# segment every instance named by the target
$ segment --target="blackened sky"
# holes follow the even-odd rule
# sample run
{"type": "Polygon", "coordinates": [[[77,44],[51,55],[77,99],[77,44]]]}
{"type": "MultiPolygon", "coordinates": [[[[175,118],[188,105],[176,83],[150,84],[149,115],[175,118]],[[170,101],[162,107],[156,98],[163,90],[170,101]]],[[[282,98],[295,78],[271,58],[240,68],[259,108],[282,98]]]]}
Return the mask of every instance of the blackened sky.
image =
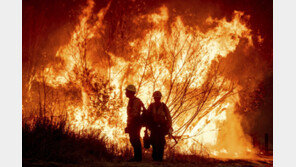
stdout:
{"type": "MultiPolygon", "coordinates": [[[[209,16],[216,18],[220,18],[224,17],[231,18],[234,10],[242,11],[251,16],[249,23],[254,35],[260,34],[263,37],[264,43],[257,47],[264,59],[272,64],[273,19],[273,4],[271,0],[209,0],[205,1],[197,0],[187,0],[177,1],[167,0],[163,1],[151,0],[147,1],[143,0],[113,0],[109,11],[106,16],[106,21],[114,19],[120,19],[120,17],[128,15],[135,15],[148,13],[163,5],[168,6],[170,15],[171,16],[181,15],[187,25],[197,24],[201,23],[209,16]]],[[[32,53],[39,54],[38,51],[47,45],[50,35],[58,29],[68,24],[73,25],[77,22],[77,17],[80,13],[82,8],[86,5],[86,1],[80,0],[50,0],[46,1],[42,0],[24,0],[23,5],[23,64],[35,57],[32,53]]],[[[95,1],[97,11],[109,2],[106,0],[95,1]]],[[[67,26],[68,30],[75,26],[67,26]]]]}

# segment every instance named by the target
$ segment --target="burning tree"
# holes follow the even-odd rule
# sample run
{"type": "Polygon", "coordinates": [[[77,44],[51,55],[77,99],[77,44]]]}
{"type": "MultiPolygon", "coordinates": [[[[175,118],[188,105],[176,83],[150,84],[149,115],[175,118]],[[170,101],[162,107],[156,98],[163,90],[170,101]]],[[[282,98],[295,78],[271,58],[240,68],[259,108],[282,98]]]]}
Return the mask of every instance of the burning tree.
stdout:
{"type": "Polygon", "coordinates": [[[164,101],[169,107],[173,120],[174,135],[179,136],[180,140],[175,150],[182,153],[188,153],[189,148],[196,153],[205,147],[208,155],[220,157],[250,157],[256,153],[249,140],[242,130],[239,117],[235,112],[237,106],[240,102],[239,93],[243,88],[238,82],[227,77],[227,65],[223,60],[239,47],[246,51],[253,47],[252,35],[251,30],[246,24],[250,16],[245,16],[243,12],[235,11],[231,20],[208,17],[205,23],[208,28],[204,32],[198,25],[192,26],[186,26],[183,22],[182,17],[178,16],[170,20],[167,6],[162,6],[152,13],[137,15],[130,17],[124,17],[121,23],[104,21],[112,2],[109,3],[97,13],[94,12],[94,2],[89,0],[79,17],[79,21],[71,35],[70,41],[65,45],[60,47],[55,55],[55,60],[50,62],[43,68],[30,77],[29,83],[43,84],[44,97],[43,109],[45,113],[46,100],[52,115],[66,115],[67,123],[75,133],[84,130],[89,133],[98,130],[109,139],[112,144],[117,144],[121,148],[126,148],[127,137],[124,133],[124,127],[126,123],[126,113],[125,109],[126,103],[123,96],[125,86],[130,83],[136,84],[138,90],[137,94],[147,106],[151,101],[152,93],[156,90],[160,90],[164,96],[164,101]],[[52,91],[51,103],[47,97],[48,90],[52,91]],[[125,29],[129,24],[134,25],[135,29],[129,30],[125,29]],[[60,101],[64,102],[63,108],[56,107],[60,101]],[[59,100],[55,103],[55,95],[59,100]]]}

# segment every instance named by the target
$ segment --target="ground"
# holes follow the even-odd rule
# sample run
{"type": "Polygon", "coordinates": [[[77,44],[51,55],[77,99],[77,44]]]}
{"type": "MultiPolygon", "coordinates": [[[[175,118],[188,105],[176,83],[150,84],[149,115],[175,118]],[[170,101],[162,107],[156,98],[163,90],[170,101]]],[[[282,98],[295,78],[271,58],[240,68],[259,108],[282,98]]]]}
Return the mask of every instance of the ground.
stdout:
{"type": "Polygon", "coordinates": [[[211,161],[191,162],[170,162],[166,161],[162,162],[154,162],[149,160],[145,160],[142,162],[124,162],[120,161],[114,162],[106,162],[102,161],[86,163],[76,164],[68,164],[64,163],[52,162],[41,161],[29,159],[23,159],[23,165],[24,167],[29,166],[46,166],[55,167],[53,166],[78,167],[82,166],[89,167],[94,167],[92,166],[99,167],[267,167],[272,166],[273,162],[272,157],[262,157],[262,159],[254,160],[236,160],[218,161],[220,162],[215,161],[211,161]]]}

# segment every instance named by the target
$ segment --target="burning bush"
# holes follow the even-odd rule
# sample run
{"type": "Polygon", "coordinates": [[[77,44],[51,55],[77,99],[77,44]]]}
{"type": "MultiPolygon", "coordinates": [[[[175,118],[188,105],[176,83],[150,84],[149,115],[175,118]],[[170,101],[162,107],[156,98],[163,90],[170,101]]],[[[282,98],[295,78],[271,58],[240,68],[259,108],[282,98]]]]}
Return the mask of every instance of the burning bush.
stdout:
{"type": "MultiPolygon", "coordinates": [[[[59,46],[51,61],[43,62],[40,68],[34,67],[35,72],[30,75],[24,85],[23,120],[39,115],[43,117],[51,117],[64,116],[65,120],[61,123],[51,125],[52,121],[44,120],[30,124],[34,127],[32,131],[27,131],[27,125],[24,125],[24,132],[33,135],[39,135],[39,128],[49,129],[55,139],[59,140],[55,134],[70,136],[80,141],[84,138],[75,136],[83,131],[86,138],[99,138],[97,145],[106,144],[107,148],[118,147],[113,154],[121,155],[122,151],[130,148],[124,129],[126,122],[126,101],[123,96],[125,86],[133,82],[137,87],[137,94],[147,106],[151,101],[152,94],[156,89],[161,91],[173,117],[174,136],[178,136],[179,143],[173,148],[179,153],[206,155],[222,158],[250,158],[254,156],[257,150],[253,146],[249,136],[244,131],[241,125],[241,118],[237,111],[241,104],[248,105],[248,102],[241,103],[241,95],[251,93],[262,79],[262,73],[256,73],[243,67],[238,74],[236,69],[242,57],[246,57],[252,53],[257,53],[253,43],[254,35],[248,24],[250,16],[241,11],[233,11],[231,18],[215,18],[208,16],[202,24],[190,25],[185,24],[186,19],[178,15],[170,15],[168,5],[163,5],[143,14],[125,15],[119,18],[113,17],[106,19],[108,12],[112,6],[112,1],[95,13],[95,1],[89,0],[83,9],[67,43],[59,46]],[[95,132],[96,136],[86,137],[95,132]],[[60,129],[67,126],[66,131],[60,129]]],[[[169,148],[175,143],[168,141],[169,148]]],[[[49,157],[44,153],[39,156],[49,157]]],[[[36,156],[29,152],[24,154],[36,156]]],[[[254,67],[258,65],[249,63],[254,67]]]]}

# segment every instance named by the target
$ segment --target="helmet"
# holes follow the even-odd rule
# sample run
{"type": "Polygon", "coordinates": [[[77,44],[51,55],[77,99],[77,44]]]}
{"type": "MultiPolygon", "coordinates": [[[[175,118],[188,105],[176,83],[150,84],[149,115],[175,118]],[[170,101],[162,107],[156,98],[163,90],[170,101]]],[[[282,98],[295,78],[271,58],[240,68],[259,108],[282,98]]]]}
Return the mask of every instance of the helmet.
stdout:
{"type": "Polygon", "coordinates": [[[160,91],[156,91],[153,93],[153,97],[162,97],[162,95],[160,91]]]}
{"type": "Polygon", "coordinates": [[[136,91],[136,87],[133,85],[128,85],[126,88],[126,90],[130,91],[135,93],[136,91]]]}

